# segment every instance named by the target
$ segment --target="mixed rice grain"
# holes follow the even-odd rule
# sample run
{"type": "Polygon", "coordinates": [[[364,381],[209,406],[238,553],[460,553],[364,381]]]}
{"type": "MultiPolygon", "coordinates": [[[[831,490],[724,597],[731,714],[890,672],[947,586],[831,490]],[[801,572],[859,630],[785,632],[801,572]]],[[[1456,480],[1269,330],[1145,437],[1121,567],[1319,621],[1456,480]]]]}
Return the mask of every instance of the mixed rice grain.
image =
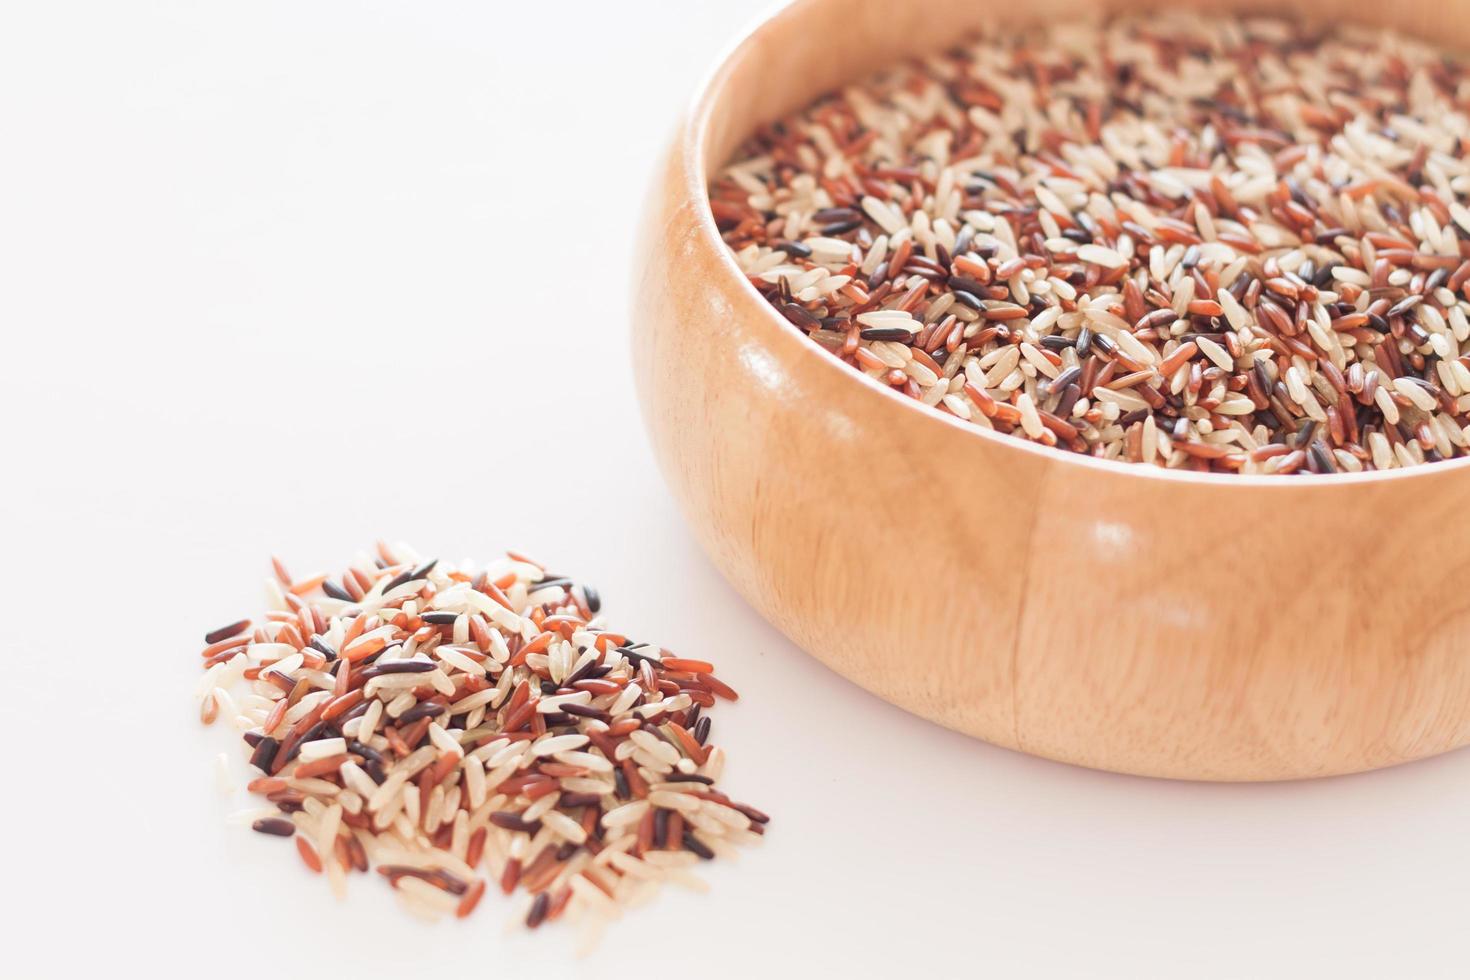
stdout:
{"type": "Polygon", "coordinates": [[[988,36],[961,49],[893,68],[759,132],[709,189],[714,217],[739,266],[768,301],[811,340],[875,380],[969,424],[1095,457],[1190,470],[1257,474],[1338,473],[1403,467],[1470,455],[1470,107],[1470,78],[1463,62],[1422,42],[1385,31],[1172,13],[988,36]]]}
{"type": "Polygon", "coordinates": [[[702,887],[688,868],[763,836],[767,816],[716,789],[724,764],[724,751],[710,743],[709,707],[738,697],[706,661],[678,657],[604,627],[598,593],[513,552],[481,569],[422,560],[407,548],[379,545],[376,559],[357,562],[338,578],[293,579],[278,560],[267,586],[271,609],[261,621],[241,620],[206,634],[200,717],[207,725],[222,715],[242,731],[251,766],[259,772],[247,787],[271,805],[240,814],[258,833],[295,838],[300,860],[342,892],[348,875],[377,867],[410,913],[428,919],[472,913],[489,886],[529,892],[528,927],[572,912],[596,927],[664,881],[702,887]]]}

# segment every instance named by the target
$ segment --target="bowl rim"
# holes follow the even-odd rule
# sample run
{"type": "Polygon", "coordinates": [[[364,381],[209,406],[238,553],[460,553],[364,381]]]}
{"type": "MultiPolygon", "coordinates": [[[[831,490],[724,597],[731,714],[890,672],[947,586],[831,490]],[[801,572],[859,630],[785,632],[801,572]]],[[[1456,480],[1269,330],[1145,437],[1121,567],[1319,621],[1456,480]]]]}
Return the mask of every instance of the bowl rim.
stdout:
{"type": "Polygon", "coordinates": [[[704,244],[717,252],[719,262],[737,283],[742,297],[760,309],[759,315],[787,341],[796,341],[801,353],[795,356],[823,365],[817,370],[838,372],[865,390],[887,399],[921,424],[939,424],[1001,448],[1039,456],[1038,462],[1061,467],[1078,467],[1099,477],[1128,476],[1211,488],[1230,487],[1270,487],[1276,492],[1319,489],[1452,476],[1470,469],[1470,456],[1405,468],[1329,474],[1234,474],[1173,469],[1070,452],[970,424],[899,393],[836,359],[804,336],[793,324],[778,314],[750,283],[724,242],[715,223],[706,180],[709,136],[716,108],[739,59],[759,36],[784,19],[799,16],[804,9],[842,0],[774,0],[724,46],[711,69],[704,74],[687,109],[676,152],[683,162],[684,177],[696,211],[695,224],[704,244]]]}

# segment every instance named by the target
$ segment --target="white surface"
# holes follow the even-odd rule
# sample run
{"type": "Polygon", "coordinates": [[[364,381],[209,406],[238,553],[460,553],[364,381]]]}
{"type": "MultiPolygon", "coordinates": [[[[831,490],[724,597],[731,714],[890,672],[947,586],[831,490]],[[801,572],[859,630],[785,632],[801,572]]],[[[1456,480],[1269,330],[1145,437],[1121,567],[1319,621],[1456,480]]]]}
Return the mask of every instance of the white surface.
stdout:
{"type": "Polygon", "coordinates": [[[805,657],[746,608],[696,549],[651,464],[629,385],[625,314],[631,232],[656,154],[696,80],[755,10],[754,3],[8,3],[0,13],[0,285],[4,698],[7,765],[6,976],[29,977],[136,968],[154,976],[618,976],[649,960],[659,976],[839,975],[1032,976],[1465,976],[1470,885],[1470,754],[1372,775],[1311,784],[1238,787],[1162,783],[1104,775],[1025,758],[931,727],[875,700],[805,657]],[[227,826],[211,764],[230,736],[200,729],[190,701],[201,633],[257,606],[271,551],[300,571],[331,566],[382,534],[455,558],[519,546],[601,585],[613,623],[718,664],[745,700],[715,713],[714,734],[730,749],[729,790],[775,814],[770,838],[735,865],[708,867],[709,896],[672,892],[632,915],[589,961],[574,960],[567,929],[506,936],[512,905],[492,894],[471,921],[428,928],[399,914],[379,879],[356,879],[343,906],[300,867],[288,844],[227,826]]]}

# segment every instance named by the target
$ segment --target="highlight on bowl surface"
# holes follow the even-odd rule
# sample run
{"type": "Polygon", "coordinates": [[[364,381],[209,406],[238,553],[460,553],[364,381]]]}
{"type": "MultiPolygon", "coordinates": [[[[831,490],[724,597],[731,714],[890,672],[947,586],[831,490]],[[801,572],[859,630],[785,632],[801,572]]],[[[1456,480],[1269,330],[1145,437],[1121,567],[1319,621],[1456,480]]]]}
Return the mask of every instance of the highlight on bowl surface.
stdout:
{"type": "Polygon", "coordinates": [[[1470,167],[1464,159],[1466,66],[1432,46],[1391,32],[1285,21],[1153,14],[996,34],[914,63],[895,64],[756,133],[709,188],[714,219],[740,267],[770,304],[812,342],[874,380],[966,423],[1075,453],[1174,469],[1249,474],[1333,474],[1414,466],[1470,454],[1470,167]]]}

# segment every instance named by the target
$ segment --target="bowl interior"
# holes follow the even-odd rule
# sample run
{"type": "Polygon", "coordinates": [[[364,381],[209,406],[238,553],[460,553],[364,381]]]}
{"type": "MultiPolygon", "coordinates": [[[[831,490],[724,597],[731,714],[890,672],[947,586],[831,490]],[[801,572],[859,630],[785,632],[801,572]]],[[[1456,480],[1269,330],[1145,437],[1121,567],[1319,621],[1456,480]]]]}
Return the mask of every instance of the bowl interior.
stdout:
{"type": "Polygon", "coordinates": [[[1459,51],[1469,47],[1470,23],[1463,15],[1470,5],[1458,0],[1400,0],[1390,3],[1347,0],[1174,0],[1166,5],[1125,0],[1035,0],[1024,4],[1001,3],[996,0],[927,0],[923,3],[892,3],[869,0],[796,0],[746,36],[708,84],[695,121],[705,176],[711,178],[755,128],[800,109],[825,92],[859,80],[895,61],[925,54],[961,42],[974,33],[1027,27],[1069,19],[1094,19],[1125,11],[1158,9],[1288,15],[1311,21],[1347,21],[1371,27],[1391,28],[1459,51]]]}
{"type": "MultiPolygon", "coordinates": [[[[708,207],[707,185],[758,127],[797,112],[825,93],[859,81],[895,62],[932,53],[982,33],[1026,28],[1067,19],[1099,19],[1121,12],[1158,9],[1159,3],[1130,0],[1038,0],[1021,6],[986,0],[930,0],[922,4],[894,4],[873,0],[795,0],[741,39],[707,82],[692,114],[685,152],[692,155],[687,173],[696,178],[688,191],[704,208],[703,229],[722,256],[726,254],[708,207]]],[[[1248,486],[1310,492],[1367,483],[1448,475],[1447,470],[1470,470],[1470,456],[1416,467],[1358,473],[1296,474],[1288,480],[1273,476],[1199,472],[1138,465],[1061,451],[982,429],[929,408],[834,361],[773,310],[746,284],[752,304],[769,323],[772,339],[800,340],[803,354],[886,399],[907,418],[961,429],[968,437],[995,442],[1019,454],[1040,454],[1058,465],[1080,467],[1117,476],[1242,488],[1248,486]]],[[[1345,22],[1393,29],[1458,52],[1470,49],[1470,0],[1410,0],[1389,4],[1350,0],[1175,0],[1167,9],[1222,13],[1289,15],[1308,22],[1345,22]]],[[[742,279],[732,258],[726,264],[733,277],[742,279]]]]}

